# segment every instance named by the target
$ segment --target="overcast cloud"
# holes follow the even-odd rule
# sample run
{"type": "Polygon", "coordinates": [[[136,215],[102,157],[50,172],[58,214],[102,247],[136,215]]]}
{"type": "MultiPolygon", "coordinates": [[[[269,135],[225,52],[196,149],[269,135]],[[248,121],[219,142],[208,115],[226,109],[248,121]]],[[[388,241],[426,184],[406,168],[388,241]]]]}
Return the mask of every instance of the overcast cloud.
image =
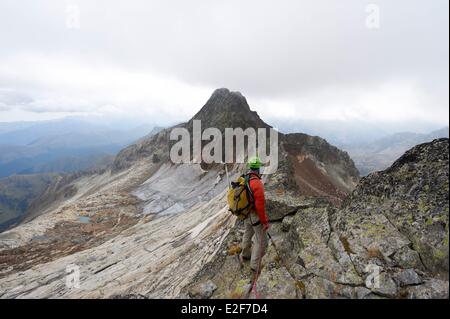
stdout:
{"type": "Polygon", "coordinates": [[[250,104],[263,118],[364,120],[371,122],[426,122],[437,126],[448,125],[449,105],[448,89],[449,39],[448,0],[399,0],[367,1],[356,0],[264,1],[224,1],[86,0],[1,0],[0,5],[0,121],[52,118],[69,114],[96,114],[118,117],[148,117],[150,122],[168,123],[188,119],[202,106],[215,88],[224,87],[240,91],[248,98],[250,104]],[[366,25],[368,3],[378,4],[380,11],[380,28],[370,30],[366,25]],[[79,10],[79,29],[76,17],[79,10]]]}

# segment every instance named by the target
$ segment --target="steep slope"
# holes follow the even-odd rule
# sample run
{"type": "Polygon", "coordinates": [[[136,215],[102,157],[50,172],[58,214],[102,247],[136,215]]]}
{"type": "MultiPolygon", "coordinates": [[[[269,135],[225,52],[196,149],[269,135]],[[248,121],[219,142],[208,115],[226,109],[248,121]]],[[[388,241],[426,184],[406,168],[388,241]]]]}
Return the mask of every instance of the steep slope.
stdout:
{"type": "Polygon", "coordinates": [[[178,190],[192,190],[191,179],[185,181],[165,167],[149,163],[138,162],[129,169],[113,175],[109,173],[82,177],[72,183],[77,190],[75,195],[33,220],[1,235],[0,266],[0,294],[2,298],[31,297],[114,297],[135,294],[151,297],[177,297],[182,286],[187,284],[204,263],[211,260],[224,237],[234,222],[232,216],[226,213],[224,193],[225,178],[218,179],[219,174],[208,173],[206,177],[198,165],[179,168],[203,187],[195,194],[185,194],[171,206],[167,196],[178,190]],[[82,289],[68,289],[60,278],[66,275],[66,267],[73,263],[80,267],[82,289]],[[160,169],[169,174],[166,179],[159,179],[157,184],[152,183],[152,175],[160,169]],[[216,195],[215,187],[223,191],[216,195]],[[174,209],[181,207],[183,211],[174,209]]]}
{"type": "Polygon", "coordinates": [[[284,164],[291,168],[298,193],[302,195],[325,198],[336,204],[340,204],[343,199],[353,190],[359,179],[359,173],[348,154],[329,144],[323,138],[309,136],[305,134],[296,133],[283,136],[282,150],[287,154],[288,163],[284,164]]]}
{"type": "MultiPolygon", "coordinates": [[[[389,222],[391,228],[403,238],[420,256],[420,263],[424,270],[432,274],[438,274],[448,278],[449,269],[448,260],[449,174],[449,146],[448,139],[437,139],[430,143],[421,144],[408,151],[396,161],[391,167],[384,171],[374,173],[363,179],[346,204],[341,216],[336,222],[336,226],[347,236],[352,247],[360,247],[364,245],[360,238],[364,236],[368,243],[372,232],[377,231],[377,236],[383,237],[383,242],[379,242],[377,247],[386,258],[396,259],[400,257],[395,253],[402,247],[402,243],[395,243],[389,239],[389,232],[384,234],[384,229],[376,229],[383,225],[374,219],[378,217],[385,221],[389,222]],[[355,229],[347,234],[349,220],[369,226],[359,228],[358,242],[353,242],[351,237],[355,236],[355,229]],[[363,210],[370,215],[361,214],[363,210]]],[[[410,263],[409,267],[415,266],[410,263]]]]}
{"type": "MultiPolygon", "coordinates": [[[[90,174],[82,174],[71,179],[57,181],[41,200],[34,203],[36,218],[0,235],[0,298],[36,297],[116,297],[137,296],[170,298],[180,296],[182,287],[188,285],[199,271],[218,254],[224,239],[237,221],[227,211],[225,198],[227,182],[223,165],[212,165],[207,168],[200,164],[174,164],[169,161],[170,140],[170,128],[127,147],[118,154],[110,168],[90,174]],[[80,266],[81,289],[70,289],[65,286],[66,267],[72,264],[80,266]]],[[[271,219],[275,221],[286,214],[311,203],[316,196],[339,203],[359,178],[352,162],[345,154],[319,138],[280,135],[280,168],[277,173],[265,178],[271,219]],[[313,184],[308,175],[296,180],[296,167],[292,162],[291,156],[308,157],[309,165],[322,175],[321,184],[313,184]],[[298,181],[305,181],[314,186],[316,192],[306,191],[298,181]]],[[[203,127],[269,127],[250,109],[242,94],[219,88],[195,117],[180,126],[190,129],[193,119],[204,119],[203,127]]],[[[231,180],[244,171],[244,164],[227,164],[231,180]]]]}
{"type": "MultiPolygon", "coordinates": [[[[280,259],[272,244],[263,260],[263,270],[257,282],[257,291],[262,298],[448,298],[449,210],[449,139],[440,139],[415,147],[407,152],[385,171],[374,173],[363,179],[339,210],[321,202],[312,202],[298,209],[293,216],[287,216],[272,225],[270,232],[275,241],[280,259]]],[[[212,298],[244,297],[250,287],[251,277],[246,263],[241,270],[235,255],[242,228],[238,225],[225,240],[222,248],[224,252],[200,271],[193,283],[184,289],[184,294],[194,297],[201,295],[203,284],[211,281],[216,288],[212,298]]]]}

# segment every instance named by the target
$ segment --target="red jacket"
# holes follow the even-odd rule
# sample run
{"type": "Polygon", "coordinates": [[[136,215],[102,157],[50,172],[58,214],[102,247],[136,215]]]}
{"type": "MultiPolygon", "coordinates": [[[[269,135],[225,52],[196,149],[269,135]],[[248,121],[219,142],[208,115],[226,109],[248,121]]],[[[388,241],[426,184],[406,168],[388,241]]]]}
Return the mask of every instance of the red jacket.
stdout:
{"type": "Polygon", "coordinates": [[[263,184],[259,175],[255,173],[249,173],[250,180],[249,181],[249,185],[254,197],[254,209],[259,217],[260,222],[264,225],[268,224],[268,218],[265,209],[265,199],[264,188],[263,184]]]}

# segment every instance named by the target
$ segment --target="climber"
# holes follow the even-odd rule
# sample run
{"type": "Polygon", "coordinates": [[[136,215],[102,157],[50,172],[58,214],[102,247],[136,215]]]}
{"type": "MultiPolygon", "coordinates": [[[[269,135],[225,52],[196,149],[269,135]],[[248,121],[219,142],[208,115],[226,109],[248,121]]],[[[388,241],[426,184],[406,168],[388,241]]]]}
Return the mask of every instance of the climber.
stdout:
{"type": "Polygon", "coordinates": [[[248,165],[248,173],[250,190],[253,195],[253,203],[251,211],[247,218],[244,221],[244,225],[245,229],[242,242],[241,262],[245,260],[251,259],[250,266],[253,271],[260,271],[260,262],[265,253],[267,246],[267,239],[266,232],[269,228],[269,223],[265,208],[265,199],[264,188],[260,174],[261,160],[257,157],[249,158],[248,165]],[[252,237],[254,237],[254,241],[252,246],[252,237]]]}

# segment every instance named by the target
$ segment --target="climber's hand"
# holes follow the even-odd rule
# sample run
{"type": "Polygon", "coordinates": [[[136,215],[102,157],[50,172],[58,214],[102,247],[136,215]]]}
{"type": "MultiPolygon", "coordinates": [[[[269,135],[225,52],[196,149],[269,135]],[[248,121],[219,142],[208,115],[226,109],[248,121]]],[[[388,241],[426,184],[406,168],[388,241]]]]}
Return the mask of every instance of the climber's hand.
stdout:
{"type": "Polygon", "coordinates": [[[270,224],[268,223],[264,224],[263,223],[263,228],[266,232],[270,227],[270,224]]]}

